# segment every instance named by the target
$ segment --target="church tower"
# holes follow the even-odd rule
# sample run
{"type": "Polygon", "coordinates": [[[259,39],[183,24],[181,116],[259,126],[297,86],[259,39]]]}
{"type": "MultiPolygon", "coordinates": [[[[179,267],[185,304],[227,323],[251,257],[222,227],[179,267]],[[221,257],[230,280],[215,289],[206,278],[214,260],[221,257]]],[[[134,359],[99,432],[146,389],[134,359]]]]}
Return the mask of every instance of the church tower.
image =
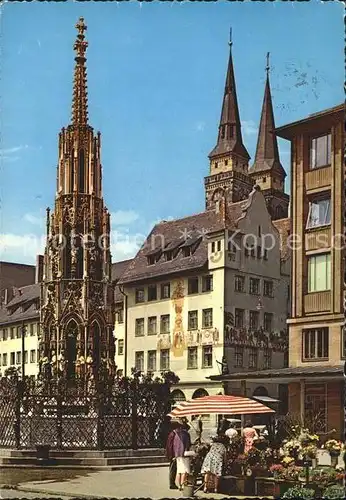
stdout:
{"type": "Polygon", "coordinates": [[[82,17],[76,25],[78,33],[74,47],[75,61],[71,124],[62,129],[59,135],[56,197],[54,211],[47,210],[47,233],[44,260],[44,273],[41,291],[41,327],[40,350],[41,360],[63,359],[66,377],[74,377],[77,365],[80,370],[88,358],[89,370],[96,374],[101,362],[107,363],[108,368],[114,364],[113,313],[113,292],[111,282],[110,227],[110,215],[104,204],[102,193],[102,169],[100,155],[101,144],[100,133],[95,134],[88,122],[88,111],[86,57],[87,42],[85,38],[86,26],[82,17]]]}
{"type": "Polygon", "coordinates": [[[214,209],[218,201],[224,196],[228,203],[240,201],[247,198],[252,189],[254,183],[248,174],[248,164],[250,157],[243,143],[234,74],[232,54],[232,39],[230,36],[230,49],[228,66],[218,134],[217,143],[209,155],[210,165],[210,173],[205,179],[206,209],[214,209]]]}
{"type": "Polygon", "coordinates": [[[273,220],[275,220],[288,217],[289,196],[284,191],[286,173],[280,162],[277,140],[275,133],[275,126],[273,109],[269,79],[269,52],[267,55],[266,80],[264,97],[257,144],[255,159],[254,163],[248,172],[257,185],[259,185],[266,200],[267,206],[273,220]]]}

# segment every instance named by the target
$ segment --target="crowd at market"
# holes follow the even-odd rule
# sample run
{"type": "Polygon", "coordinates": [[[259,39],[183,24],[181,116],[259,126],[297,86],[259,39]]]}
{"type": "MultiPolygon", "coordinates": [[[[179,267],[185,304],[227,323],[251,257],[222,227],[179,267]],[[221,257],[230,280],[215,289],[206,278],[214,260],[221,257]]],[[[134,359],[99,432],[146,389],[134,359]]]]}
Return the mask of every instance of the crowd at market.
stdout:
{"type": "Polygon", "coordinates": [[[166,454],[170,462],[170,488],[182,490],[188,485],[194,488],[201,489],[206,493],[235,493],[230,491],[220,491],[220,479],[226,476],[251,478],[254,482],[255,477],[272,477],[272,485],[280,483],[282,498],[304,498],[308,499],[319,498],[323,494],[323,498],[344,498],[345,468],[338,465],[339,456],[343,451],[345,459],[345,445],[334,439],[324,440],[300,425],[278,426],[268,432],[266,425],[254,426],[249,419],[242,428],[237,428],[231,419],[221,419],[216,434],[203,439],[203,425],[201,417],[189,423],[186,418],[172,419],[166,447],[166,454]],[[327,467],[317,465],[318,449],[321,449],[330,455],[331,465],[327,467]],[[190,436],[191,425],[193,425],[197,438],[193,443],[190,436]],[[198,478],[202,484],[197,488],[198,478]],[[285,491],[281,488],[285,485],[285,491]]]}

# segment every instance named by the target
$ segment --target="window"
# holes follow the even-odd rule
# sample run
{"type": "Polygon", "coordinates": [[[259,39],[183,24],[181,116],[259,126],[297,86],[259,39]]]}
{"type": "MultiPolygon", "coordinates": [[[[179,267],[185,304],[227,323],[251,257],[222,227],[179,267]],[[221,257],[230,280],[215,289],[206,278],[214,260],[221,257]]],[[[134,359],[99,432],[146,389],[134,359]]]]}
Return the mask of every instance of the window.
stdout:
{"type": "Polygon", "coordinates": [[[238,292],[244,292],[245,290],[245,277],[243,276],[235,276],[235,291],[238,292]]]}
{"type": "Polygon", "coordinates": [[[211,275],[207,276],[203,276],[202,279],[202,292],[209,292],[213,290],[213,276],[211,275]]]}
{"type": "Polygon", "coordinates": [[[166,251],[165,254],[165,261],[169,261],[173,260],[173,251],[166,251]]]}
{"type": "Polygon", "coordinates": [[[161,315],[160,322],[160,333],[165,334],[165,333],[169,333],[170,329],[170,316],[169,314],[167,315],[161,315]]]}
{"type": "Polygon", "coordinates": [[[215,162],[215,168],[218,168],[218,162],[215,162]]]}
{"type": "Polygon", "coordinates": [[[28,362],[28,351],[25,351],[24,354],[24,363],[27,364],[28,362]]]}
{"type": "Polygon", "coordinates": [[[328,359],[329,353],[329,328],[318,328],[316,329],[311,329],[303,330],[303,359],[306,360],[328,359]]]}
{"type": "Polygon", "coordinates": [[[210,307],[210,309],[204,309],[202,312],[202,327],[205,328],[211,328],[213,325],[213,311],[210,307]]]}
{"type": "Polygon", "coordinates": [[[198,293],[199,289],[198,282],[198,277],[188,278],[188,294],[194,294],[198,293]]]}
{"type": "Polygon", "coordinates": [[[237,246],[232,242],[234,241],[229,240],[228,243],[227,247],[229,252],[234,253],[236,253],[237,249],[237,246]]]}
{"type": "Polygon", "coordinates": [[[266,177],[263,177],[262,180],[263,183],[267,182],[266,181],[266,177]]]}
{"type": "Polygon", "coordinates": [[[11,365],[15,365],[15,353],[13,352],[11,352],[10,357],[10,363],[11,365]]]}
{"type": "Polygon", "coordinates": [[[249,351],[249,368],[257,368],[258,356],[258,352],[256,348],[250,348],[249,351]]]}
{"type": "Polygon", "coordinates": [[[211,247],[211,252],[214,253],[215,253],[215,242],[212,242],[211,247]]]}
{"type": "Polygon", "coordinates": [[[260,280],[257,278],[250,278],[249,286],[249,290],[250,294],[258,295],[260,290],[260,280]]]}
{"type": "Polygon", "coordinates": [[[263,295],[267,297],[273,297],[273,282],[271,281],[264,280],[263,291],[263,295]]]}
{"type": "Polygon", "coordinates": [[[244,310],[242,309],[237,309],[236,307],[235,312],[235,325],[233,325],[237,328],[241,328],[244,327],[244,310]]]}
{"type": "Polygon", "coordinates": [[[16,329],[16,336],[17,338],[21,338],[21,337],[22,331],[21,333],[21,328],[19,325],[16,329]]]}
{"type": "Polygon", "coordinates": [[[135,330],[135,336],[144,336],[144,318],[138,318],[136,319],[135,330]]]}
{"type": "Polygon", "coordinates": [[[135,292],[135,302],[138,303],[144,302],[145,300],[144,288],[137,288],[135,292]]]}
{"type": "Polygon", "coordinates": [[[188,329],[190,330],[194,330],[198,329],[198,311],[196,310],[192,311],[189,311],[188,314],[188,329]]]}
{"type": "Polygon", "coordinates": [[[157,317],[155,316],[153,317],[148,317],[148,335],[156,335],[157,333],[157,317]]]}
{"type": "Polygon", "coordinates": [[[117,314],[117,319],[119,324],[123,323],[124,321],[124,313],[123,309],[120,309],[117,314]]]}
{"type": "Polygon", "coordinates": [[[187,366],[188,369],[197,369],[198,367],[198,348],[196,347],[188,347],[188,351],[187,366]]]}
{"type": "Polygon", "coordinates": [[[2,359],[3,357],[2,361],[2,365],[4,366],[7,366],[7,353],[4,353],[2,359]]]}
{"type": "Polygon", "coordinates": [[[217,251],[221,251],[221,240],[220,240],[218,241],[217,242],[217,251]]]}
{"type": "Polygon", "coordinates": [[[184,257],[188,257],[192,255],[193,253],[193,251],[192,246],[187,246],[182,249],[183,251],[183,255],[184,257]]]}
{"type": "Polygon", "coordinates": [[[147,370],[152,372],[155,371],[156,371],[156,357],[157,355],[156,350],[150,350],[149,352],[148,350],[147,365],[147,370]]]}
{"type": "Polygon", "coordinates": [[[257,311],[250,311],[249,322],[249,326],[251,330],[257,330],[259,326],[259,312],[257,311]]]}
{"type": "Polygon", "coordinates": [[[320,254],[308,257],[308,292],[316,292],[326,290],[330,290],[331,286],[331,257],[329,252],[325,254],[320,254]]]}
{"type": "Polygon", "coordinates": [[[6,327],[3,331],[3,340],[7,340],[8,338],[8,330],[6,327]]]}
{"type": "Polygon", "coordinates": [[[32,322],[29,327],[30,332],[30,336],[34,336],[34,325],[32,322]]]}
{"type": "Polygon", "coordinates": [[[14,327],[11,327],[10,330],[10,339],[14,339],[15,338],[14,327]]]}
{"type": "Polygon", "coordinates": [[[157,286],[155,285],[151,285],[149,286],[148,287],[148,301],[152,301],[157,300],[157,286]]]}
{"type": "Polygon", "coordinates": [[[161,285],[161,299],[166,299],[170,298],[170,283],[166,283],[161,285]]]}
{"type": "Polygon", "coordinates": [[[124,355],[124,341],[123,339],[119,339],[118,342],[118,355],[124,355]]]}
{"type": "Polygon", "coordinates": [[[320,199],[311,201],[309,205],[309,210],[307,224],[307,228],[312,228],[321,226],[326,225],[330,225],[331,221],[330,204],[330,197],[328,198],[320,199]]]}
{"type": "Polygon", "coordinates": [[[264,369],[271,369],[272,353],[270,349],[265,349],[264,352],[264,369]]]}
{"type": "Polygon", "coordinates": [[[137,371],[144,371],[144,352],[142,351],[138,351],[136,352],[135,353],[135,367],[137,371]]]}
{"type": "Polygon", "coordinates": [[[273,314],[271,313],[266,313],[265,311],[264,316],[264,324],[263,324],[265,332],[272,332],[273,326],[273,314]]]}
{"type": "Polygon", "coordinates": [[[316,385],[318,384],[306,384],[305,388],[304,409],[306,419],[310,422],[314,422],[314,428],[311,428],[312,432],[325,433],[327,430],[327,408],[326,404],[327,400],[327,396],[326,385],[324,384],[316,385]]]}
{"type": "Polygon", "coordinates": [[[21,356],[22,358],[21,354],[22,354],[19,350],[16,354],[16,364],[21,364],[21,356]]]}
{"type": "Polygon", "coordinates": [[[30,363],[35,363],[36,361],[36,350],[31,350],[30,353],[30,363]]]}
{"type": "Polygon", "coordinates": [[[147,257],[147,262],[149,266],[155,264],[157,260],[157,256],[155,255],[151,255],[147,257]]]}
{"type": "Polygon", "coordinates": [[[202,346],[202,367],[205,368],[211,368],[212,366],[212,357],[213,359],[212,352],[212,346],[202,346]]]}
{"type": "Polygon", "coordinates": [[[243,365],[244,351],[242,347],[236,347],[235,350],[234,354],[235,362],[235,367],[242,367],[243,365]]]}
{"type": "Polygon", "coordinates": [[[228,160],[226,158],[225,162],[225,166],[229,165],[228,164],[228,160]]]}
{"type": "Polygon", "coordinates": [[[169,370],[170,364],[170,360],[169,353],[170,353],[169,349],[162,349],[160,352],[160,371],[169,370]]]}
{"type": "Polygon", "coordinates": [[[311,140],[310,159],[310,168],[313,169],[322,167],[330,165],[331,161],[331,134],[328,134],[315,138],[311,140]]]}

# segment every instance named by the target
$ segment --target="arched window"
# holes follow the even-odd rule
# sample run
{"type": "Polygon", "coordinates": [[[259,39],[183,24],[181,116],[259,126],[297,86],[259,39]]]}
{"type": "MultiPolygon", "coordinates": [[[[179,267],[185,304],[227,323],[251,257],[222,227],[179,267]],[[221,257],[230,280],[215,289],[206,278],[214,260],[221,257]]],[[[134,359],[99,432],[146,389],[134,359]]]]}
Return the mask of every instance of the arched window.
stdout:
{"type": "Polygon", "coordinates": [[[63,248],[63,274],[64,278],[71,278],[71,236],[70,231],[71,230],[67,229],[64,231],[63,248]]]}
{"type": "Polygon", "coordinates": [[[76,278],[78,279],[82,279],[83,277],[84,263],[84,251],[82,238],[80,236],[76,236],[73,240],[73,244],[75,249],[77,250],[76,261],[76,278]]]}
{"type": "Polygon", "coordinates": [[[186,401],[186,398],[184,394],[181,390],[177,389],[173,391],[172,391],[171,395],[171,399],[173,403],[178,403],[182,401],[186,401]]]}
{"type": "Polygon", "coordinates": [[[98,321],[94,320],[91,325],[91,341],[93,353],[93,356],[97,367],[99,366],[101,358],[101,352],[100,348],[101,340],[101,329],[99,324],[98,321]]]}
{"type": "Polygon", "coordinates": [[[66,348],[65,355],[65,359],[67,363],[67,377],[72,379],[75,375],[75,363],[77,356],[77,352],[78,336],[79,330],[77,322],[72,318],[68,323],[66,327],[65,334],[66,348]]]}
{"type": "Polygon", "coordinates": [[[85,156],[84,151],[82,148],[79,152],[78,161],[78,180],[79,192],[84,194],[85,190],[85,156]]]}
{"type": "Polygon", "coordinates": [[[207,396],[209,395],[207,391],[204,389],[197,389],[193,394],[192,399],[194,399],[207,396]]]}
{"type": "Polygon", "coordinates": [[[70,191],[72,194],[74,187],[74,170],[75,172],[74,165],[74,150],[73,148],[71,152],[70,167],[70,191]]]}
{"type": "Polygon", "coordinates": [[[253,393],[253,397],[258,396],[264,396],[268,397],[268,392],[266,388],[262,386],[260,386],[256,388],[253,393]]]}

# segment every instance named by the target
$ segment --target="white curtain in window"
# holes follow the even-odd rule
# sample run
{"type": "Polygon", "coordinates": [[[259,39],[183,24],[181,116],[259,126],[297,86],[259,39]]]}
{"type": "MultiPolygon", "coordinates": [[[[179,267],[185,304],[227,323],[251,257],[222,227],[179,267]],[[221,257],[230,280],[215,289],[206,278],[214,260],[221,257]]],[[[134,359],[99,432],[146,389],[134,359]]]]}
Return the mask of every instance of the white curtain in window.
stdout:
{"type": "Polygon", "coordinates": [[[314,292],[326,290],[330,290],[331,286],[331,265],[330,254],[323,254],[315,256],[309,258],[308,267],[308,274],[309,292],[314,292]]]}

